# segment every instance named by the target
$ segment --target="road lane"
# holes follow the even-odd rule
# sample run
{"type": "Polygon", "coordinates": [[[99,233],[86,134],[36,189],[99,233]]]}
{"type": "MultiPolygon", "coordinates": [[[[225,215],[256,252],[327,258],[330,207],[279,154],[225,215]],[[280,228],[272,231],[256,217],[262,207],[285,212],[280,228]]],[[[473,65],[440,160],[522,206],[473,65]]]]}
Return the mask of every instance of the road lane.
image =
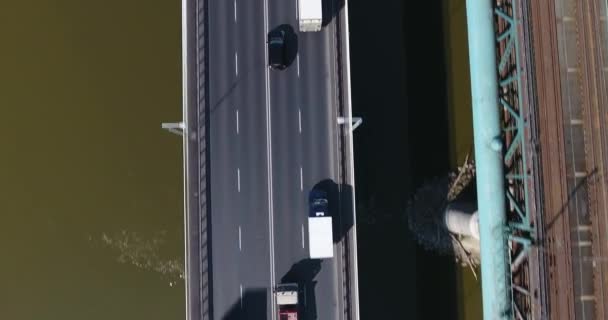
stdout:
{"type": "MultiPolygon", "coordinates": [[[[296,30],[298,37],[298,56],[285,71],[271,71],[270,86],[270,95],[272,103],[272,131],[275,133],[272,138],[273,158],[273,188],[275,255],[275,270],[277,282],[297,263],[309,257],[307,245],[302,246],[302,225],[307,233],[308,194],[314,185],[323,180],[330,179],[337,182],[338,160],[336,147],[337,131],[336,121],[337,93],[335,30],[333,21],[320,32],[302,33],[297,32],[296,1],[269,0],[269,19],[271,28],[284,24],[290,24],[296,30]]],[[[316,285],[313,289],[315,302],[309,303],[308,314],[316,313],[319,319],[341,319],[341,292],[342,278],[340,262],[340,253],[336,251],[335,258],[322,261],[320,273],[315,277],[316,285]]]]}
{"type": "MultiPolygon", "coordinates": [[[[307,236],[308,193],[315,184],[327,178],[337,182],[338,160],[336,149],[337,130],[336,123],[337,94],[335,31],[333,22],[317,33],[297,33],[297,1],[267,0],[268,26],[272,28],[284,24],[292,25],[299,37],[299,54],[288,69],[281,71],[271,71],[266,84],[265,42],[266,38],[264,11],[264,1],[231,1],[209,0],[209,54],[211,169],[213,248],[214,318],[219,319],[229,312],[234,315],[235,306],[241,308],[241,294],[261,289],[266,290],[266,317],[271,320],[272,300],[270,287],[273,275],[278,282],[297,263],[308,257],[307,236]],[[273,132],[270,138],[271,147],[267,143],[267,132],[273,132]],[[272,190],[269,190],[269,176],[272,177],[272,190]],[[269,234],[270,221],[274,234],[269,234]],[[267,119],[267,106],[271,112],[267,119]],[[270,248],[273,236],[275,244],[270,248]],[[272,194],[272,205],[268,202],[272,194]]],[[[316,311],[319,319],[341,319],[340,287],[342,283],[339,251],[335,257],[323,261],[320,273],[316,275],[315,298],[316,311]]],[[[237,310],[242,316],[246,310],[237,310]]]]}
{"type": "Polygon", "coordinates": [[[235,73],[234,56],[236,48],[236,39],[230,35],[234,34],[236,30],[232,19],[233,9],[230,2],[222,1],[210,1],[209,10],[213,14],[209,14],[209,60],[213,62],[209,65],[210,113],[210,156],[211,208],[213,237],[212,246],[212,273],[214,286],[213,299],[213,309],[216,315],[221,315],[227,312],[240,297],[240,280],[238,274],[239,251],[235,244],[238,240],[236,231],[240,223],[237,217],[230,213],[238,211],[239,205],[237,179],[237,171],[238,165],[236,161],[238,149],[235,138],[234,96],[237,80],[235,73]],[[232,277],[225,277],[224,274],[232,274],[232,277]]]}
{"type": "MultiPolygon", "coordinates": [[[[338,103],[336,68],[335,26],[333,21],[319,32],[315,33],[300,33],[300,87],[302,92],[299,103],[302,107],[302,141],[303,157],[302,162],[308,165],[308,169],[304,177],[304,190],[311,190],[315,184],[327,179],[338,183],[339,162],[336,143],[338,136],[336,119],[338,103]]],[[[334,258],[322,260],[320,272],[316,275],[315,298],[316,311],[319,319],[343,319],[341,311],[344,310],[341,298],[342,275],[341,270],[341,257],[340,246],[334,245],[334,258]]],[[[340,220],[334,216],[334,225],[340,220]]]]}
{"type": "Polygon", "coordinates": [[[240,155],[238,159],[239,165],[242,169],[241,176],[241,183],[242,191],[240,195],[241,206],[238,215],[243,226],[242,241],[242,250],[239,261],[239,276],[243,284],[243,290],[248,291],[266,288],[266,311],[267,319],[271,319],[270,264],[269,212],[268,197],[268,182],[266,133],[266,98],[265,73],[266,69],[264,52],[265,44],[265,29],[263,17],[264,13],[262,1],[237,1],[237,50],[239,54],[239,83],[237,87],[235,101],[239,109],[239,147],[240,155]]]}
{"type": "MultiPolygon", "coordinates": [[[[306,257],[306,250],[301,246],[300,231],[306,216],[302,206],[304,194],[300,189],[301,145],[301,137],[298,130],[298,107],[299,86],[296,61],[293,61],[286,70],[270,70],[270,95],[272,110],[272,132],[273,182],[274,228],[275,250],[275,271],[277,282],[291,269],[294,264],[306,257]]],[[[283,25],[289,25],[297,31],[297,21],[294,13],[296,9],[296,1],[268,0],[269,6],[269,28],[273,29],[283,25]]]]}

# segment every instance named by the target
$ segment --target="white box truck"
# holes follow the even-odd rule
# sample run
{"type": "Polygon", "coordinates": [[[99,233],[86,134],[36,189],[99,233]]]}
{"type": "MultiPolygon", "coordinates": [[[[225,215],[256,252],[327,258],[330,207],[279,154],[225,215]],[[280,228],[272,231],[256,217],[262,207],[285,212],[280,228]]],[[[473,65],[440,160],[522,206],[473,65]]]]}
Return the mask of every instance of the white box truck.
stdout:
{"type": "Polygon", "coordinates": [[[302,32],[313,32],[320,31],[322,27],[322,0],[298,0],[298,8],[299,30],[302,32]]]}
{"type": "Polygon", "coordinates": [[[310,195],[310,209],[308,221],[309,255],[311,259],[321,259],[333,257],[333,243],[332,218],[328,213],[328,202],[326,192],[318,190],[313,190],[310,195]]]}

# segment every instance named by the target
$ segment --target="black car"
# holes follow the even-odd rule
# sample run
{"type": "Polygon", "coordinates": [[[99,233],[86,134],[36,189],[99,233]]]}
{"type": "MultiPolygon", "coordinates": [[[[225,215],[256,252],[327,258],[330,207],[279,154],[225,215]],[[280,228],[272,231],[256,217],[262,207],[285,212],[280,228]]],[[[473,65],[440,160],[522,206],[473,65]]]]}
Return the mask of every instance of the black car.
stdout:
{"type": "Polygon", "coordinates": [[[270,68],[275,69],[281,70],[286,68],[286,35],[284,30],[278,30],[274,29],[268,33],[268,56],[269,64],[270,68]]]}
{"type": "Polygon", "coordinates": [[[328,216],[328,205],[327,194],[324,190],[314,189],[310,192],[309,197],[310,208],[309,217],[315,217],[328,216]]]}

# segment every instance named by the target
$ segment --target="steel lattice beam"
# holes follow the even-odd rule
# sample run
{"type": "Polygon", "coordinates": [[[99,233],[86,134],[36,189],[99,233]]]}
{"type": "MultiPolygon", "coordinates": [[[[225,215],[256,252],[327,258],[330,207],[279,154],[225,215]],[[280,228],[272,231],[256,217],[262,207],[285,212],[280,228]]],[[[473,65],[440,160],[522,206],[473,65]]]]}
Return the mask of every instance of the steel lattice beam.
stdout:
{"type": "Polygon", "coordinates": [[[532,319],[533,317],[529,278],[529,253],[532,247],[536,242],[536,229],[530,214],[529,195],[530,168],[528,163],[526,133],[527,128],[525,102],[522,96],[522,84],[523,70],[521,54],[522,40],[520,33],[522,21],[520,17],[521,13],[520,0],[498,0],[495,5],[496,41],[498,69],[499,97],[499,104],[502,117],[503,133],[506,196],[509,240],[508,248],[511,266],[511,280],[512,316],[517,319],[532,319]]]}

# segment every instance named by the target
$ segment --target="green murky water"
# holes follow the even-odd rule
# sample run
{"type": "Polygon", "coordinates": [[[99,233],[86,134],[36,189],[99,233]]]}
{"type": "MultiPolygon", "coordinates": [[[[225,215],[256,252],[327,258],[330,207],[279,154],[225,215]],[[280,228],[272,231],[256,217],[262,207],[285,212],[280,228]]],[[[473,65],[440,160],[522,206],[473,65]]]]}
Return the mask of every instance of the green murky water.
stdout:
{"type": "Polygon", "coordinates": [[[3,1],[0,5],[0,226],[0,319],[184,319],[183,260],[181,139],[160,130],[161,121],[181,120],[180,1],[81,1],[71,0],[35,1],[3,1]]]}
{"type": "MultiPolygon", "coordinates": [[[[466,19],[466,11],[465,0],[445,1],[443,9],[445,37],[444,37],[446,52],[445,58],[447,73],[448,103],[450,129],[451,165],[453,169],[462,164],[466,156],[473,151],[473,136],[469,64],[466,19]]],[[[457,277],[459,319],[474,320],[483,319],[482,310],[481,282],[473,274],[470,269],[459,267],[457,277]]],[[[476,270],[479,279],[481,270],[476,270]]]]}

